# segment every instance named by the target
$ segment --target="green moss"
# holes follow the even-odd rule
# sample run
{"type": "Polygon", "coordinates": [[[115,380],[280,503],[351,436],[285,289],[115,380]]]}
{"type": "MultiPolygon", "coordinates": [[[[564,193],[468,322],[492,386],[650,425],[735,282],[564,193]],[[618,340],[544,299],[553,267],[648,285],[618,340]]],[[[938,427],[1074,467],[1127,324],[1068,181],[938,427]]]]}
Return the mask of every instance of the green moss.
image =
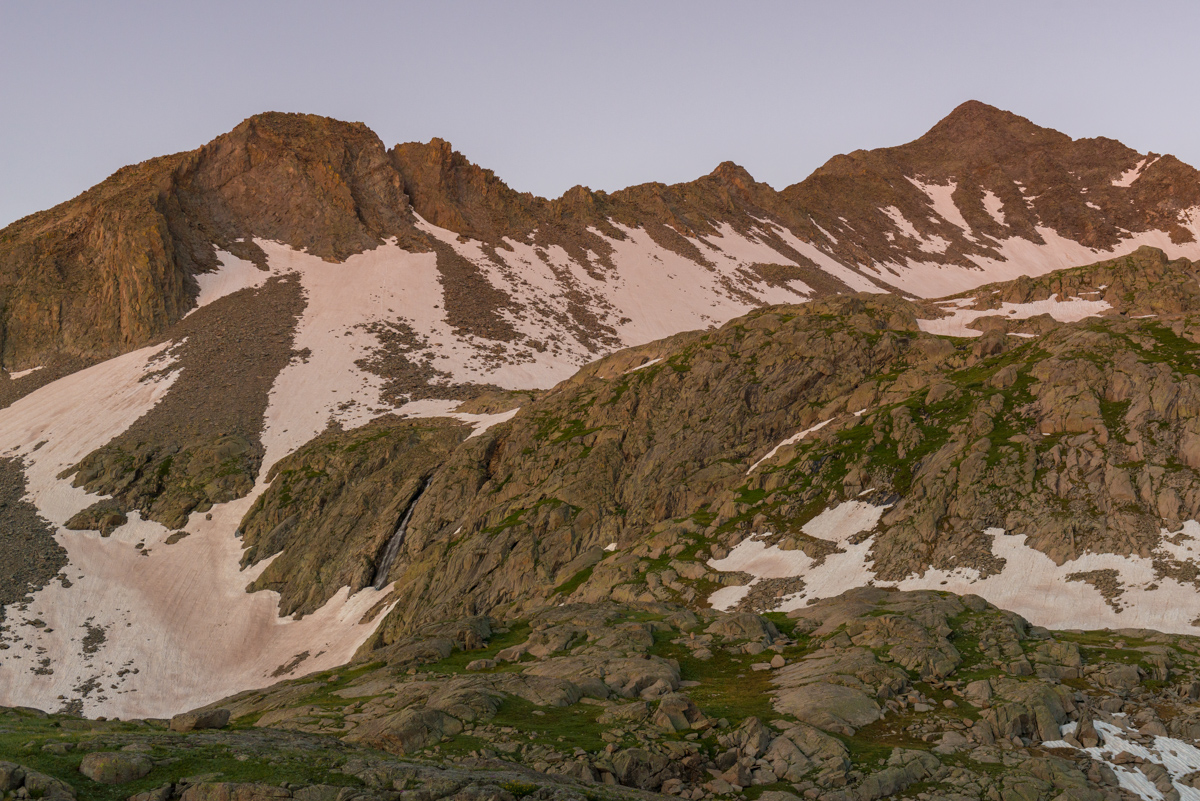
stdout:
{"type": "Polygon", "coordinates": [[[561,594],[568,596],[571,594],[590,578],[594,570],[594,565],[580,570],[576,574],[560,585],[552,592],[555,594],[561,594]]]}
{"type": "Polygon", "coordinates": [[[528,509],[524,508],[519,508],[508,515],[494,526],[483,528],[484,533],[491,535],[497,534],[502,532],[509,528],[519,525],[522,521],[523,515],[527,513],[528,509]]]}
{"type": "Polygon", "coordinates": [[[491,722],[493,726],[510,727],[526,735],[533,734],[536,741],[552,745],[557,748],[582,748],[590,752],[601,751],[607,743],[600,737],[607,728],[596,721],[604,708],[588,704],[576,704],[564,707],[538,707],[530,702],[515,696],[507,696],[501,703],[494,718],[491,722]],[[535,716],[534,711],[543,713],[535,716]]]}

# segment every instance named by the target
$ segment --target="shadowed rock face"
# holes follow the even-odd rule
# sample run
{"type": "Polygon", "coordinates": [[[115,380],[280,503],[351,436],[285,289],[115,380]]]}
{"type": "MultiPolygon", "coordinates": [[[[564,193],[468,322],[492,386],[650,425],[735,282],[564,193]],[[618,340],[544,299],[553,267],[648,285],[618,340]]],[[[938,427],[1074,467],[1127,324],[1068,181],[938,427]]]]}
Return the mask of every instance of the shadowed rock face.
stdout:
{"type": "Polygon", "coordinates": [[[343,586],[355,593],[371,583],[388,542],[414,502],[424,481],[471,431],[469,427],[450,420],[408,421],[384,418],[351,432],[329,431],[271,468],[271,485],[248,512],[241,526],[246,551],[242,563],[248,566],[276,554],[280,554],[251,586],[280,592],[280,615],[306,614],[318,608],[343,586]]]}

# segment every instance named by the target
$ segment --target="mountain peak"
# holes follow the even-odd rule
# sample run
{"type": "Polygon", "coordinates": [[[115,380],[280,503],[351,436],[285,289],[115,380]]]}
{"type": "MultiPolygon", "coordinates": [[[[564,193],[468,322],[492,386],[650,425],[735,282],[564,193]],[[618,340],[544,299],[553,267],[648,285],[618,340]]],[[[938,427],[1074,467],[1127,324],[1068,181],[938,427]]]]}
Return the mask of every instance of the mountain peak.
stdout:
{"type": "Polygon", "coordinates": [[[752,175],[744,168],[732,161],[727,160],[718,165],[709,175],[732,185],[744,191],[753,186],[756,182],[752,175]]]}
{"type": "Polygon", "coordinates": [[[995,147],[1004,143],[1020,143],[1023,147],[1030,142],[1065,144],[1070,142],[1071,138],[1057,131],[1039,126],[1022,116],[975,100],[970,100],[960,104],[916,142],[964,145],[972,149],[978,146],[995,147]]]}

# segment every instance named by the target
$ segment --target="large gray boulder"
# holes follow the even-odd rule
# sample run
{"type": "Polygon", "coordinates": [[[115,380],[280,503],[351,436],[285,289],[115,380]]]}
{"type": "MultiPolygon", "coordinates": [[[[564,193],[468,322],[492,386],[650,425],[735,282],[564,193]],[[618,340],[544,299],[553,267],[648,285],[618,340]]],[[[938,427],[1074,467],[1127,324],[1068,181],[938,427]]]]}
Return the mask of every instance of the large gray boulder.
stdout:
{"type": "Polygon", "coordinates": [[[85,754],[78,771],[93,781],[105,784],[122,784],[142,778],[151,772],[153,765],[152,760],[143,754],[124,752],[94,752],[85,754]]]}
{"type": "Polygon", "coordinates": [[[170,722],[170,730],[178,732],[186,732],[199,729],[222,728],[228,724],[230,717],[230,711],[226,709],[216,709],[214,710],[186,712],[173,716],[170,722]]]}
{"type": "Polygon", "coordinates": [[[843,734],[852,735],[856,729],[874,722],[880,718],[880,708],[876,702],[860,690],[850,687],[822,682],[818,682],[779,691],[774,704],[777,710],[824,730],[843,734]]]}

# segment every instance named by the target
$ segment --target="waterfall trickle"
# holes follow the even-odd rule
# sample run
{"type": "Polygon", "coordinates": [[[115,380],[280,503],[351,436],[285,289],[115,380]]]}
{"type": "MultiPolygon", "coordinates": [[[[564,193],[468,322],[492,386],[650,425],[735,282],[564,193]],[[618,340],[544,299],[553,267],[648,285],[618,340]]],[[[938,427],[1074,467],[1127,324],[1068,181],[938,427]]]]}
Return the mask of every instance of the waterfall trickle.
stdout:
{"type": "Polygon", "coordinates": [[[372,584],[376,590],[381,590],[387,585],[389,572],[403,542],[408,524],[411,518],[418,500],[425,488],[424,482],[414,496],[391,539],[389,540],[375,574],[372,584]]]}

